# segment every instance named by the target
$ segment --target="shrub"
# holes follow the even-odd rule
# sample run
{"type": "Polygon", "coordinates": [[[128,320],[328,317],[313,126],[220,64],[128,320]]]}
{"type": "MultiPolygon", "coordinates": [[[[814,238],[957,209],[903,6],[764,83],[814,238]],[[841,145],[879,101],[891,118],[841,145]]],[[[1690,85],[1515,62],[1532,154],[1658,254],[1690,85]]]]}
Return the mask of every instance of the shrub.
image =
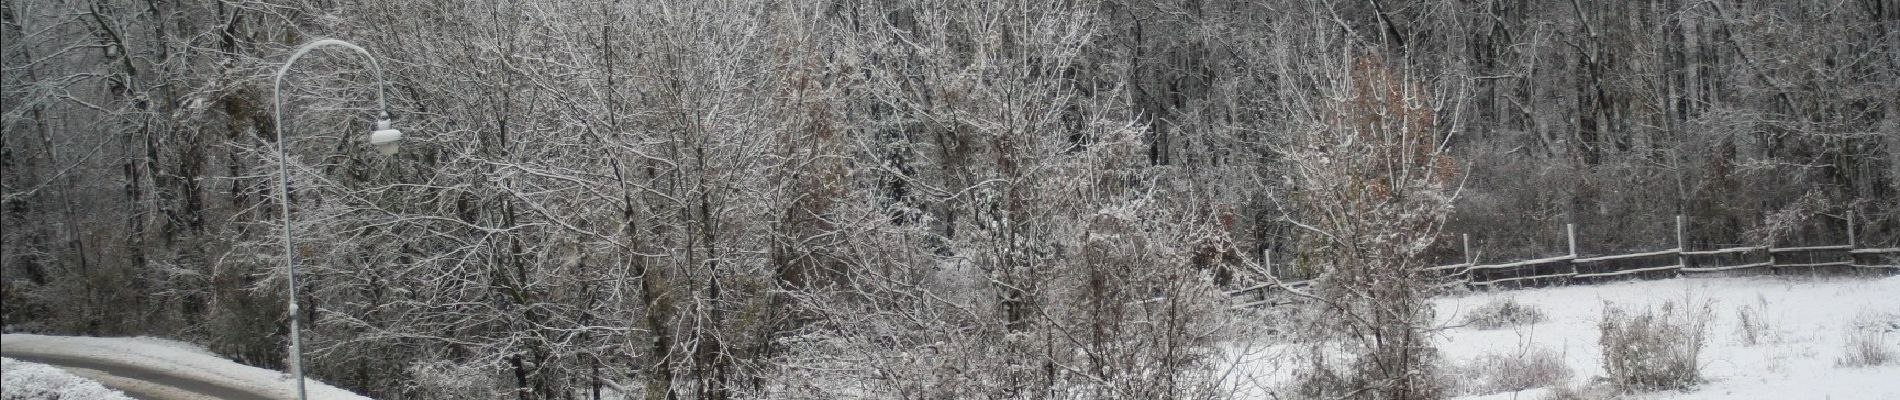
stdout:
{"type": "Polygon", "coordinates": [[[1552,389],[1539,399],[1544,400],[1604,400],[1617,398],[1613,393],[1609,393],[1594,386],[1575,387],[1564,385],[1560,385],[1552,389]]]}
{"type": "Polygon", "coordinates": [[[1461,374],[1459,386],[1465,394],[1472,395],[1517,391],[1563,383],[1572,373],[1560,355],[1546,348],[1540,347],[1521,352],[1488,354],[1475,359],[1458,369],[1461,374]]]}
{"type": "Polygon", "coordinates": [[[1480,329],[1497,329],[1505,327],[1532,324],[1544,321],[1544,314],[1536,308],[1516,302],[1514,299],[1504,298],[1491,301],[1473,310],[1464,318],[1464,325],[1470,326],[1480,329]]]}
{"type": "Polygon", "coordinates": [[[1747,306],[1743,306],[1737,309],[1737,334],[1740,342],[1746,346],[1753,346],[1762,342],[1768,332],[1766,325],[1761,312],[1754,310],[1747,306]]]}
{"type": "Polygon", "coordinates": [[[1737,321],[1736,332],[1739,342],[1746,346],[1753,346],[1774,340],[1782,334],[1773,328],[1769,316],[1769,304],[1766,298],[1758,295],[1756,304],[1739,306],[1736,313],[1737,321]]]}
{"type": "Polygon", "coordinates": [[[495,398],[503,393],[504,384],[495,380],[497,369],[489,368],[478,363],[468,363],[439,360],[424,360],[413,363],[406,368],[410,379],[407,383],[412,393],[423,394],[419,399],[456,399],[495,398]]]}
{"type": "Polygon", "coordinates": [[[1599,327],[1601,337],[1599,342],[1608,383],[1623,391],[1671,389],[1685,388],[1700,382],[1698,358],[1705,345],[1710,309],[1707,305],[1694,309],[1686,306],[1679,310],[1673,301],[1662,305],[1660,312],[1649,311],[1633,312],[1607,307],[1599,327]]]}
{"type": "Polygon", "coordinates": [[[1870,332],[1854,332],[1849,334],[1843,355],[1836,362],[1837,366],[1850,367],[1864,367],[1885,365],[1895,360],[1895,354],[1887,346],[1881,334],[1870,332]]]}
{"type": "Polygon", "coordinates": [[[1413,370],[1406,382],[1376,375],[1378,355],[1355,354],[1354,345],[1336,341],[1307,343],[1293,361],[1301,364],[1293,368],[1290,384],[1281,388],[1283,394],[1275,393],[1271,398],[1322,399],[1364,399],[1397,400],[1434,399],[1447,397],[1456,387],[1456,374],[1431,348],[1414,348],[1427,364],[1413,370]],[[1411,384],[1412,392],[1395,394],[1388,392],[1397,384],[1411,384]]]}

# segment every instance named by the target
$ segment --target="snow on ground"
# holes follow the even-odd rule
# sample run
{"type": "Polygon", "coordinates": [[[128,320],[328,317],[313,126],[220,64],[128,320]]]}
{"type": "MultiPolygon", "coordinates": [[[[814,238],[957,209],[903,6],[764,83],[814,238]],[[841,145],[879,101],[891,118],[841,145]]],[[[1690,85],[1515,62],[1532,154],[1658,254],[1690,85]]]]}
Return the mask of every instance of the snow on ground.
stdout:
{"type": "MultiPolygon", "coordinates": [[[[1900,362],[1863,368],[1837,366],[1837,362],[1846,351],[1849,334],[1875,323],[1900,323],[1900,278],[1786,278],[1765,276],[1741,278],[1691,278],[1485,293],[1435,300],[1441,323],[1449,325],[1462,319],[1460,313],[1498,298],[1512,298],[1546,313],[1543,323],[1497,330],[1451,329],[1437,340],[1440,349],[1451,360],[1467,360],[1489,353],[1514,352],[1525,347],[1544,347],[1559,353],[1572,371],[1571,385],[1579,386],[1602,374],[1597,325],[1607,303],[1624,309],[1659,308],[1665,302],[1711,305],[1713,319],[1701,358],[1703,378],[1708,382],[1688,392],[1655,393],[1653,397],[1687,399],[1788,399],[1793,398],[1900,399],[1900,362]],[[1755,345],[1746,344],[1739,316],[1746,306],[1766,327],[1755,345]]],[[[1890,350],[1900,348],[1900,331],[1882,337],[1890,350]]]]}
{"type": "MultiPolygon", "coordinates": [[[[1900,355],[1900,277],[1870,278],[1800,278],[1763,276],[1755,277],[1689,278],[1477,293],[1433,299],[1439,325],[1447,328],[1434,337],[1435,345],[1452,365],[1467,364],[1486,354],[1517,354],[1540,347],[1556,353],[1571,370],[1568,387],[1583,387],[1603,375],[1597,327],[1607,304],[1626,310],[1658,309],[1666,302],[1710,305],[1712,318],[1701,358],[1703,383],[1689,390],[1638,394],[1630,397],[1645,399],[1900,399],[1900,360],[1869,367],[1839,366],[1838,361],[1847,352],[1850,333],[1873,338],[1888,350],[1900,355]],[[1544,322],[1488,331],[1459,325],[1471,309],[1505,297],[1544,312],[1544,322]],[[1744,341],[1739,315],[1745,306],[1765,328],[1752,346],[1744,341]]],[[[1266,389],[1287,382],[1299,353],[1281,345],[1233,343],[1226,349],[1233,368],[1229,373],[1241,398],[1269,398],[1266,389]]],[[[1541,399],[1552,389],[1548,388],[1465,397],[1469,399],[1541,399]]]]}
{"type": "MultiPolygon", "coordinates": [[[[215,355],[199,346],[171,340],[146,337],[79,337],[20,334],[0,334],[0,346],[9,354],[71,357],[161,371],[171,375],[203,381],[219,383],[248,391],[280,398],[295,398],[294,383],[288,373],[244,365],[215,355]]],[[[329,400],[368,400],[368,398],[313,380],[308,380],[306,389],[310,399],[329,400]]]]}
{"type": "Polygon", "coordinates": [[[0,358],[0,398],[11,399],[81,399],[104,400],[132,400],[119,391],[106,388],[97,382],[76,376],[58,368],[41,364],[18,361],[10,358],[0,358]]]}

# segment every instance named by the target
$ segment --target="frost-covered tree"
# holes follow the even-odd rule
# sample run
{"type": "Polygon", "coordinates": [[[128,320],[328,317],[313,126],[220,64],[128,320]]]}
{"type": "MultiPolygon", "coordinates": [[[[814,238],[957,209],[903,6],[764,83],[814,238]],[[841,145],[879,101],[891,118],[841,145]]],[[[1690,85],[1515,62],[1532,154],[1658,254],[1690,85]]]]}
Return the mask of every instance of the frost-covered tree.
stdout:
{"type": "Polygon", "coordinates": [[[1395,72],[1380,57],[1349,49],[1315,61],[1295,75],[1312,79],[1318,94],[1307,110],[1305,123],[1287,154],[1297,183],[1289,201],[1300,210],[1293,222],[1308,230],[1302,256],[1318,274],[1314,292],[1314,341],[1304,394],[1320,398],[1423,399],[1440,397],[1441,383],[1434,380],[1435,352],[1427,340],[1432,311],[1425,298],[1433,282],[1423,271],[1434,263],[1428,256],[1453,206],[1456,170],[1432,111],[1440,95],[1405,72],[1395,72]]]}

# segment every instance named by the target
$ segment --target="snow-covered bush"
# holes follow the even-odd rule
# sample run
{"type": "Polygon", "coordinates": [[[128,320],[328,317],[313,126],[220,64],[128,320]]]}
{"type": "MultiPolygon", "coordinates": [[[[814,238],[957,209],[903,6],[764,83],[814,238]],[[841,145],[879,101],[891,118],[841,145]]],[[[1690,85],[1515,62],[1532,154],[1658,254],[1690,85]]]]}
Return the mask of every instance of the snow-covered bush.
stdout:
{"type": "Polygon", "coordinates": [[[1883,334],[1863,331],[1850,333],[1844,345],[1844,352],[1836,361],[1836,365],[1844,367],[1865,367],[1885,365],[1896,361],[1896,355],[1893,350],[1888,347],[1883,334]]]}
{"type": "Polygon", "coordinates": [[[1306,230],[1299,259],[1319,274],[1312,289],[1321,318],[1310,318],[1313,342],[1336,341],[1348,357],[1316,358],[1301,394],[1320,398],[1418,399],[1439,397],[1442,387],[1435,378],[1436,353],[1426,335],[1432,307],[1424,300],[1429,287],[1424,268],[1433,265],[1428,253],[1437,244],[1446,216],[1451,212],[1457,167],[1438,135],[1430,77],[1397,68],[1381,57],[1343,52],[1341,56],[1317,60],[1300,73],[1311,74],[1314,81],[1325,82],[1312,101],[1293,107],[1311,113],[1286,153],[1295,185],[1301,187],[1291,198],[1297,207],[1292,218],[1306,230]]]}
{"type": "Polygon", "coordinates": [[[1510,298],[1501,298],[1489,302],[1471,311],[1464,319],[1464,325],[1480,329],[1497,329],[1507,327],[1533,324],[1544,321],[1545,316],[1543,312],[1531,306],[1519,303],[1510,298]]]}
{"type": "Polygon", "coordinates": [[[97,382],[73,375],[57,368],[41,364],[25,362],[7,358],[0,358],[0,400],[49,400],[72,399],[109,400],[131,400],[121,392],[103,387],[97,382]]]}
{"type": "Polygon", "coordinates": [[[1674,302],[1665,302],[1659,310],[1627,311],[1608,306],[1599,325],[1601,335],[1599,343],[1602,353],[1606,378],[1610,384],[1624,391],[1671,389],[1683,388],[1701,382],[1699,357],[1706,344],[1707,330],[1711,311],[1710,306],[1679,306],[1674,302]]]}
{"type": "Polygon", "coordinates": [[[1900,359],[1900,355],[1892,349],[1890,339],[1896,334],[1900,334],[1900,314],[1890,313],[1864,313],[1855,318],[1852,329],[1848,334],[1844,346],[1844,352],[1837,360],[1837,365],[1845,367],[1863,367],[1887,365],[1900,359]]]}
{"type": "Polygon", "coordinates": [[[1538,399],[1543,400],[1606,400],[1619,398],[1612,393],[1606,390],[1600,385],[1588,385],[1577,387],[1566,385],[1561,385],[1551,389],[1538,399]]]}
{"type": "Polygon", "coordinates": [[[416,362],[410,365],[405,372],[412,378],[410,382],[414,393],[422,394],[427,399],[460,399],[492,397],[504,393],[505,387],[494,380],[493,368],[484,368],[480,365],[471,363],[456,363],[437,360],[416,362]]]}
{"type": "Polygon", "coordinates": [[[1745,306],[1737,308],[1737,318],[1736,333],[1740,342],[1745,345],[1752,346],[1759,344],[1768,339],[1772,332],[1771,328],[1767,326],[1762,309],[1745,306]]]}
{"type": "Polygon", "coordinates": [[[1455,386],[1464,394],[1475,395],[1524,390],[1561,383],[1573,374],[1560,355],[1548,348],[1536,347],[1512,352],[1486,354],[1458,367],[1455,386]]]}

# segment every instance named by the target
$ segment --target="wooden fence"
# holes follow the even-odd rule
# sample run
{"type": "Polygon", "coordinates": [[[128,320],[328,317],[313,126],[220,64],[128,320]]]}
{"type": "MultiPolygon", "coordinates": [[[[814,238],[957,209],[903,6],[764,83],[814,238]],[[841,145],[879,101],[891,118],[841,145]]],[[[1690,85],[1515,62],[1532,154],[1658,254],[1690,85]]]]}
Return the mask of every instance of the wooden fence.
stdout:
{"type": "MultiPolygon", "coordinates": [[[[1623,279],[1654,279],[1720,273],[1810,274],[1868,272],[1887,274],[1900,273],[1900,248],[1865,248],[1856,243],[1851,212],[1847,231],[1848,243],[1843,245],[1792,247],[1777,247],[1773,244],[1705,250],[1686,249],[1683,216],[1676,216],[1676,248],[1625,254],[1584,257],[1578,254],[1574,225],[1565,226],[1570,253],[1558,256],[1491,264],[1477,264],[1468,258],[1462,263],[1426,268],[1426,272],[1437,279],[1433,288],[1444,290],[1459,288],[1479,290],[1594,283],[1623,279]]],[[[1284,289],[1298,290],[1310,286],[1310,281],[1269,283],[1227,291],[1226,295],[1236,298],[1236,308],[1280,305],[1298,300],[1274,293],[1284,289]]],[[[1468,235],[1464,242],[1465,254],[1470,255],[1468,235]]]]}

